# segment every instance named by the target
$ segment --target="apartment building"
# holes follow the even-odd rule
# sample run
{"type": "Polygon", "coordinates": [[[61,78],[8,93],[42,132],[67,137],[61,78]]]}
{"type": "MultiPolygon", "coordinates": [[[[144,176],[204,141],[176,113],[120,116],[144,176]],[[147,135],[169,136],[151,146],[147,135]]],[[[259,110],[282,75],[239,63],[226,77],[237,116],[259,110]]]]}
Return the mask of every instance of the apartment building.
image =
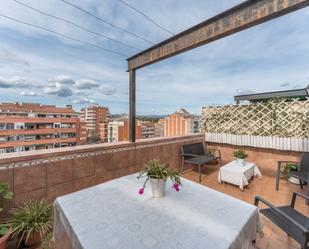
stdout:
{"type": "Polygon", "coordinates": [[[107,130],[109,118],[109,110],[107,107],[103,107],[98,105],[91,105],[89,106],[81,109],[80,113],[80,117],[81,121],[86,123],[86,128],[88,136],[88,139],[93,140],[100,140],[103,142],[107,142],[108,138],[108,130],[107,130]]]}
{"type": "Polygon", "coordinates": [[[43,105],[36,103],[0,103],[0,153],[18,152],[45,149],[73,146],[86,143],[85,128],[85,124],[79,120],[78,115],[70,106],[64,108],[51,105],[43,105]]]}
{"type": "Polygon", "coordinates": [[[155,137],[155,127],[156,123],[155,122],[143,121],[138,121],[138,125],[142,126],[141,127],[141,134],[142,138],[148,138],[155,137]]]}
{"type": "Polygon", "coordinates": [[[157,123],[155,123],[155,130],[154,128],[155,137],[163,137],[164,135],[164,119],[159,119],[157,123]]]}
{"type": "Polygon", "coordinates": [[[182,108],[178,111],[175,112],[175,113],[168,116],[160,121],[164,124],[164,136],[178,136],[190,134],[199,132],[199,117],[197,117],[189,113],[189,112],[182,108]]]}
{"type": "MultiPolygon", "coordinates": [[[[129,137],[129,126],[128,121],[127,119],[121,120],[122,119],[118,120],[115,120],[111,122],[109,122],[108,127],[108,142],[113,142],[128,141],[129,137]]],[[[136,137],[137,139],[141,139],[142,137],[142,129],[140,124],[138,123],[136,127],[136,137]]]]}

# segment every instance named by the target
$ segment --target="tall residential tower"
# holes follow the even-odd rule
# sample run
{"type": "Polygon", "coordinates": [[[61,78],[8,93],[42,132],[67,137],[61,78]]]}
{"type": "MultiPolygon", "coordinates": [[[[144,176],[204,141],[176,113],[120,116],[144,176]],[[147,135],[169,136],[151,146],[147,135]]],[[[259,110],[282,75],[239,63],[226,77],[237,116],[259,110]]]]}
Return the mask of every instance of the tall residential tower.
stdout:
{"type": "Polygon", "coordinates": [[[81,121],[85,122],[86,124],[86,128],[88,136],[88,140],[91,142],[99,141],[106,142],[108,141],[108,132],[107,127],[108,129],[109,114],[109,110],[107,107],[103,107],[98,105],[91,105],[89,106],[81,109],[80,115],[81,121]]]}

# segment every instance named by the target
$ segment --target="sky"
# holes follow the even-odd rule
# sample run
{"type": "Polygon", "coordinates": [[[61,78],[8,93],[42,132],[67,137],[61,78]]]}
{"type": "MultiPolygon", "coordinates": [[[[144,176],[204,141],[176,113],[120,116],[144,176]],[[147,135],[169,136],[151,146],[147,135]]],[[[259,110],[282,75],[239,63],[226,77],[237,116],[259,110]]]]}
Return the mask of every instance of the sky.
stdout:
{"type": "MultiPolygon", "coordinates": [[[[128,77],[126,59],[141,50],[148,48],[151,44],[128,33],[115,29],[60,0],[16,0],[41,11],[70,21],[98,34],[89,33],[75,26],[44,15],[24,6],[13,0],[1,0],[0,21],[0,102],[32,102],[62,106],[72,104],[76,111],[90,104],[98,104],[109,107],[112,114],[128,112],[128,77]],[[32,27],[4,18],[1,14],[29,23],[43,27],[66,36],[93,44],[99,47],[81,43],[32,27]],[[115,51],[119,54],[107,52],[101,48],[115,51]],[[101,36],[107,36],[115,40],[113,42],[101,36]],[[129,46],[121,45],[119,41],[129,46]]],[[[268,22],[139,70],[137,72],[137,114],[171,114],[182,107],[193,113],[200,114],[202,106],[229,104],[233,103],[233,96],[238,94],[303,88],[309,85],[309,7],[268,22]]],[[[180,32],[242,2],[242,0],[124,0],[146,14],[166,29],[174,33],[180,32]]],[[[172,35],[157,27],[144,17],[126,6],[118,0],[66,0],[121,28],[138,35],[156,44],[172,35]]]]}

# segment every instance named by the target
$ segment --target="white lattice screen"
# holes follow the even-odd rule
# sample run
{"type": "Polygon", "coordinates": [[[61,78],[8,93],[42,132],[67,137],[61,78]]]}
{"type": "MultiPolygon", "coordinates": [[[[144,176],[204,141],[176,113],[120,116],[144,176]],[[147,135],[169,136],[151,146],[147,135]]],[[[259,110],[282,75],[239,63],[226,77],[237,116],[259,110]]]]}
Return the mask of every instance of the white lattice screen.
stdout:
{"type": "Polygon", "coordinates": [[[217,142],[251,146],[256,146],[257,139],[261,141],[259,147],[279,149],[298,148],[297,151],[302,150],[307,151],[308,147],[306,143],[309,137],[309,98],[303,100],[293,99],[276,99],[265,102],[252,103],[244,105],[216,106],[204,107],[202,111],[202,123],[201,127],[202,131],[206,133],[206,138],[212,142],[217,142]],[[264,142],[267,141],[275,141],[271,146],[272,142],[264,142]],[[274,138],[281,138],[284,140],[279,140],[274,138]],[[283,141],[280,144],[276,141],[283,141]],[[232,135],[233,139],[229,136],[232,135]]]}
{"type": "Polygon", "coordinates": [[[274,100],[245,105],[218,106],[210,107],[204,107],[202,111],[202,131],[209,133],[221,133],[243,135],[270,136],[286,137],[307,138],[309,137],[309,99],[302,101],[296,99],[292,99],[288,101],[283,99],[274,100]]]}

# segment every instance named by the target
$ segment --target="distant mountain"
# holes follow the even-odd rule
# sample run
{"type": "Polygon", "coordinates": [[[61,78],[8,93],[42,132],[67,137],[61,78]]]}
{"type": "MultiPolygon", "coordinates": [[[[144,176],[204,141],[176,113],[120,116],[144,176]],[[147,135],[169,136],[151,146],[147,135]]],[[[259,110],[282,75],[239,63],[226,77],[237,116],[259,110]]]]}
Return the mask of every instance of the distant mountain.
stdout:
{"type": "MultiPolygon", "coordinates": [[[[149,121],[156,122],[160,119],[164,118],[168,115],[137,115],[136,119],[143,121],[149,121]]],[[[123,118],[128,118],[128,115],[126,114],[110,114],[110,118],[113,120],[117,120],[123,118]]]]}
{"type": "MultiPolygon", "coordinates": [[[[137,115],[137,117],[141,117],[154,118],[164,118],[168,115],[154,115],[150,114],[152,115],[137,115]]],[[[115,118],[121,117],[128,116],[128,114],[110,114],[110,117],[115,118]]]]}
{"type": "Polygon", "coordinates": [[[150,118],[157,118],[162,119],[160,118],[164,118],[168,115],[137,115],[138,118],[145,118],[143,117],[150,118]]]}

